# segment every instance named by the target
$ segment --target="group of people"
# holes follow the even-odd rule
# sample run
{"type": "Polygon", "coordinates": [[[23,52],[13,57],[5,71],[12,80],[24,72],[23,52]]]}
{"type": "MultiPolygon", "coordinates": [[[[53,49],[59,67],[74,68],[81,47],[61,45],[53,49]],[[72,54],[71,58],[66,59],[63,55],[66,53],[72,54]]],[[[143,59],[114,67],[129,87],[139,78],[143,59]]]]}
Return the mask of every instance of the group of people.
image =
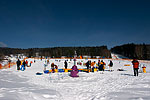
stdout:
{"type": "MultiPolygon", "coordinates": [[[[95,61],[93,62],[92,63],[89,59],[86,63],[86,66],[89,73],[90,68],[91,69],[93,73],[95,68],[99,70],[100,71],[104,71],[106,63],[102,60],[100,61],[99,59],[97,64],[95,61]]],[[[112,71],[113,63],[110,59],[109,68],[110,66],[110,71],[112,71]]]]}
{"type": "MultiPolygon", "coordinates": [[[[53,74],[55,71],[55,69],[58,69],[58,66],[52,62],[50,66],[51,66],[52,72],[53,74]]],[[[46,68],[50,63],[49,59],[47,60],[45,60],[44,66],[44,70],[45,72],[46,68]]]]}
{"type": "MultiPolygon", "coordinates": [[[[27,65],[28,68],[29,64],[28,66],[28,61],[27,60],[21,61],[18,59],[16,63],[17,65],[17,70],[25,70],[27,65]]],[[[30,65],[31,67],[32,62],[31,60],[30,65]]]]}
{"type": "MultiPolygon", "coordinates": [[[[93,73],[95,68],[99,70],[100,71],[104,71],[106,64],[103,60],[100,61],[99,59],[97,64],[94,60],[94,62],[91,62],[91,60],[89,60],[86,62],[86,66],[89,73],[89,70],[92,70],[93,73]]],[[[138,76],[139,63],[137,59],[133,59],[132,64],[133,64],[134,76],[138,76]]],[[[109,67],[109,71],[113,71],[112,66],[113,68],[113,64],[112,60],[110,60],[108,65],[109,67]]],[[[58,69],[58,66],[53,63],[51,65],[52,72],[55,72],[55,69],[58,69]]],[[[67,61],[65,59],[64,65],[65,69],[67,69],[68,65],[67,61]]],[[[17,65],[17,69],[18,71],[20,67],[18,66],[20,66],[20,62],[18,58],[17,65]]],[[[27,62],[26,64],[27,60],[26,62],[24,60],[23,65],[26,66],[27,62]]],[[[48,59],[47,64],[50,64],[49,60],[48,59]]]]}
{"type": "MultiPolygon", "coordinates": [[[[58,69],[58,66],[56,64],[52,63],[51,66],[52,72],[55,72],[55,69],[58,69]]],[[[64,66],[66,70],[68,66],[68,64],[66,60],[65,59],[64,66]]]]}

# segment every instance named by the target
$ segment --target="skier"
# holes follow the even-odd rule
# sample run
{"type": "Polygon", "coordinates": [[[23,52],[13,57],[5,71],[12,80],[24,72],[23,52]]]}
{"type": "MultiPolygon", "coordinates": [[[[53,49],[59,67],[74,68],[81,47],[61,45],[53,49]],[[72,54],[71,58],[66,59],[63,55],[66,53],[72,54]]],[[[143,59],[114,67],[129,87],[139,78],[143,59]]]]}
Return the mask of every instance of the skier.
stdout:
{"type": "Polygon", "coordinates": [[[20,70],[21,61],[18,59],[17,63],[16,61],[17,66],[17,70],[20,70]]]}
{"type": "Polygon", "coordinates": [[[138,76],[139,63],[136,59],[133,59],[132,63],[133,65],[134,72],[134,76],[138,76]]]}
{"type": "Polygon", "coordinates": [[[68,65],[66,59],[64,63],[65,64],[65,68],[66,70],[68,65]]]}
{"type": "Polygon", "coordinates": [[[112,70],[113,64],[114,63],[110,60],[109,66],[109,70],[112,71],[114,70],[112,70]]]}

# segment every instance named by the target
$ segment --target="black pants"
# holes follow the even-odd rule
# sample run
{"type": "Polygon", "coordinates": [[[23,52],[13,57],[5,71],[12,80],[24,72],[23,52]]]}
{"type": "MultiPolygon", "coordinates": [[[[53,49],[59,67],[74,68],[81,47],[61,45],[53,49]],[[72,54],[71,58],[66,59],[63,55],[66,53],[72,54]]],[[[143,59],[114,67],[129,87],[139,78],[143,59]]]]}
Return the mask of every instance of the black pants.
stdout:
{"type": "Polygon", "coordinates": [[[17,65],[17,70],[20,70],[20,65],[17,65]]]}
{"type": "Polygon", "coordinates": [[[138,68],[134,68],[134,76],[138,76],[138,68]]]}

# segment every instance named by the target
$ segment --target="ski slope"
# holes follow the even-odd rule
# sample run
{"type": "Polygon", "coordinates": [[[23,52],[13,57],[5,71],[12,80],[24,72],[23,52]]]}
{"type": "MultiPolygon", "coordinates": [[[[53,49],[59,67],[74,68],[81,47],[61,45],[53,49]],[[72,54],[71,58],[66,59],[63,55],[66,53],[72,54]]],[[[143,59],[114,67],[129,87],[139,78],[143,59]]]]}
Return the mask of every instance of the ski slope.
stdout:
{"type": "MultiPolygon", "coordinates": [[[[88,73],[84,72],[79,72],[79,77],[77,78],[73,78],[68,75],[71,73],[53,73],[40,75],[36,75],[37,72],[43,72],[45,60],[36,60],[35,64],[34,62],[31,67],[27,67],[25,71],[18,71],[16,70],[16,66],[12,66],[11,68],[7,69],[1,69],[0,72],[0,100],[149,100],[150,98],[150,63],[146,62],[140,61],[140,66],[146,65],[147,69],[146,68],[147,73],[139,73],[138,77],[133,76],[133,71],[131,63],[131,62],[132,61],[119,59],[120,60],[113,60],[114,65],[113,68],[113,72],[108,71],[109,67],[108,68],[109,60],[110,59],[103,59],[106,64],[106,68],[104,72],[105,73],[99,72],[92,72],[88,73]],[[117,69],[124,69],[124,71],[117,71],[117,69]],[[125,64],[129,65],[131,66],[124,66],[125,64]]],[[[50,64],[53,63],[57,64],[59,69],[64,67],[64,61],[67,59],[52,59],[51,58],[50,63],[47,67],[47,69],[50,69],[50,64]]],[[[68,65],[70,69],[73,66],[74,62],[69,59],[68,60],[68,65]]],[[[77,62],[81,62],[84,63],[88,60],[82,59],[77,59],[77,62]]],[[[86,68],[85,66],[81,65],[77,65],[78,68],[86,68]]],[[[35,59],[26,59],[29,61],[33,61],[35,59]]],[[[98,61],[98,59],[90,59],[93,61],[98,61]]],[[[140,68],[140,72],[142,72],[142,69],[140,68]]]]}

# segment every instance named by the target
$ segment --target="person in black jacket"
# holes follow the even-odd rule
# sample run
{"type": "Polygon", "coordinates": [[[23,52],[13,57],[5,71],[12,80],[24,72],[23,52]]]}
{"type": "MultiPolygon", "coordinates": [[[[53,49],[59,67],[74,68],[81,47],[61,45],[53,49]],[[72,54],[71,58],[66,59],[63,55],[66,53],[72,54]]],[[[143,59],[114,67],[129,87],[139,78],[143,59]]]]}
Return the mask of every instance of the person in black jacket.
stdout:
{"type": "Polygon", "coordinates": [[[17,63],[16,61],[17,66],[17,70],[20,70],[21,61],[18,59],[17,63]]]}
{"type": "Polygon", "coordinates": [[[87,71],[88,74],[91,68],[91,61],[89,59],[86,63],[87,71]]]}
{"type": "Polygon", "coordinates": [[[114,63],[110,60],[109,66],[109,70],[112,71],[114,70],[112,70],[113,64],[114,63]]]}
{"type": "Polygon", "coordinates": [[[87,61],[86,64],[87,69],[89,69],[90,63],[90,61],[87,61]]]}
{"type": "Polygon", "coordinates": [[[65,68],[66,70],[68,65],[66,60],[65,59],[64,66],[65,64],[65,68]]]}
{"type": "Polygon", "coordinates": [[[89,72],[90,62],[91,61],[88,61],[86,62],[87,72],[89,72]]]}

